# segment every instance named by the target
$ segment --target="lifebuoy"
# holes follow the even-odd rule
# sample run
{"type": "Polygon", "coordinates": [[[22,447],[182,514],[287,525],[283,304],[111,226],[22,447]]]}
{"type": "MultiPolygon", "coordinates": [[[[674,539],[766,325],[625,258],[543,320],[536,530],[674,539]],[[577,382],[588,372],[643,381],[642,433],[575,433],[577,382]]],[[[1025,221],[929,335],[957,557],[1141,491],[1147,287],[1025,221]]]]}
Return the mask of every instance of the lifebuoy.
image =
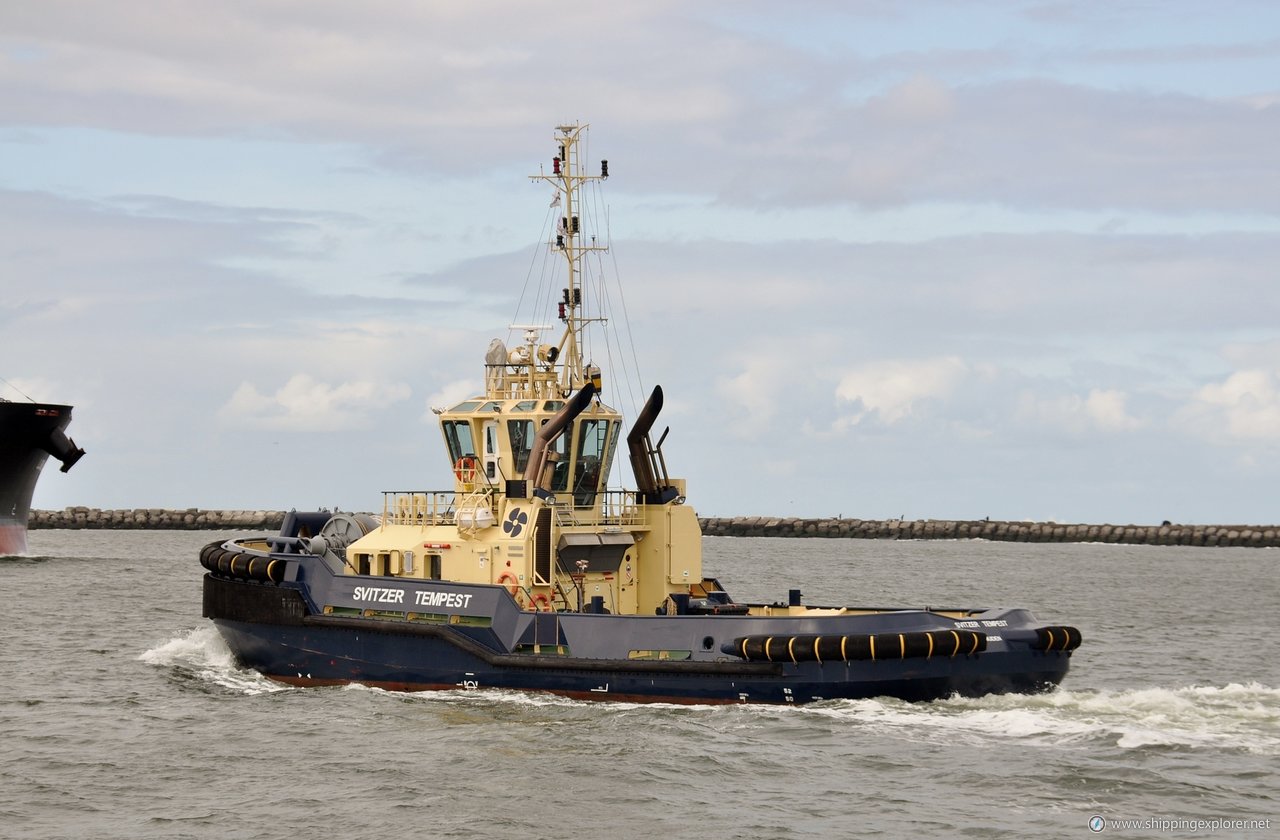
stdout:
{"type": "Polygon", "coordinates": [[[550,598],[544,593],[536,593],[532,598],[528,608],[533,611],[539,611],[552,612],[553,609],[550,598]]]}
{"type": "Polygon", "coordinates": [[[455,463],[454,471],[457,479],[462,482],[469,484],[474,482],[476,475],[476,470],[477,462],[474,456],[466,455],[459,458],[455,463]]]}
{"type": "Polygon", "coordinates": [[[497,584],[502,585],[505,579],[511,582],[507,585],[508,593],[515,597],[520,587],[519,580],[513,573],[504,571],[497,579],[497,584]]]}

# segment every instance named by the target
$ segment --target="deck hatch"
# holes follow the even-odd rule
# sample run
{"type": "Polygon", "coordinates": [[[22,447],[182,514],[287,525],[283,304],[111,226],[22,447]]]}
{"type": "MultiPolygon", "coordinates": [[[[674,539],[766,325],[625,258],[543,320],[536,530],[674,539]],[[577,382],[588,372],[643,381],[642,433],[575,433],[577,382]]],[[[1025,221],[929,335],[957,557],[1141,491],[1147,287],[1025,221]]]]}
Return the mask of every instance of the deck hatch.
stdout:
{"type": "Polygon", "coordinates": [[[627,552],[636,542],[630,533],[562,533],[558,541],[557,550],[557,558],[560,569],[564,574],[573,574],[578,572],[576,564],[578,560],[586,560],[588,564],[586,572],[617,572],[627,552]]]}

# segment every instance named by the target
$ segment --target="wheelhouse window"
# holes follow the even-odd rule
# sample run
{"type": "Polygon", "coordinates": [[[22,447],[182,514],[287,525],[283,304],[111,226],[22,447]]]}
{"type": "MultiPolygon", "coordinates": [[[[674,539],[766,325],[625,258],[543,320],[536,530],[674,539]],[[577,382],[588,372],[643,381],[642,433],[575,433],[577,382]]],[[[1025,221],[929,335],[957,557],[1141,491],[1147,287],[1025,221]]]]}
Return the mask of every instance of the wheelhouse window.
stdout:
{"type": "Polygon", "coordinates": [[[535,434],[533,421],[528,419],[508,420],[508,432],[514,460],[514,470],[517,475],[522,474],[527,467],[535,434]]]}
{"type": "Polygon", "coordinates": [[[445,420],[442,425],[443,431],[450,456],[451,462],[455,464],[462,458],[467,456],[474,457],[476,451],[469,422],[464,420],[445,420]]]}
{"type": "Polygon", "coordinates": [[[550,490],[557,493],[567,491],[571,464],[568,457],[571,428],[565,428],[561,434],[557,435],[550,449],[559,457],[555,461],[550,490]]]}
{"type": "Polygon", "coordinates": [[[606,452],[610,451],[609,444],[609,421],[602,419],[587,419],[580,422],[577,440],[578,444],[575,477],[573,493],[575,506],[584,507],[594,504],[603,473],[607,466],[606,452]]]}
{"type": "Polygon", "coordinates": [[[495,479],[497,474],[497,464],[499,453],[498,439],[499,427],[497,421],[485,421],[483,425],[484,447],[484,460],[486,476],[491,480],[495,479]]]}
{"type": "Polygon", "coordinates": [[[612,463],[616,450],[621,428],[621,423],[615,421],[612,425],[607,450],[604,459],[602,472],[603,482],[607,485],[612,463]]]}

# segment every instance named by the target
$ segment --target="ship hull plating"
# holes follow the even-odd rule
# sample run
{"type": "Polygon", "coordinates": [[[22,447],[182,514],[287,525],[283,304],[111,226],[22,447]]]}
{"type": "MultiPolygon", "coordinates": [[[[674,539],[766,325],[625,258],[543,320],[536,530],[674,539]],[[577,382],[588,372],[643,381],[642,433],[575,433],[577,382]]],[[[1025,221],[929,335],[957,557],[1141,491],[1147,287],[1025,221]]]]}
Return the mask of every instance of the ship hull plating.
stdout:
{"type": "MultiPolygon", "coordinates": [[[[483,617],[487,626],[425,625],[406,620],[325,615],[314,612],[305,587],[225,579],[212,574],[205,577],[205,610],[240,663],[280,682],[300,686],[359,684],[399,691],[456,690],[492,688],[546,692],[580,699],[711,704],[728,703],[794,703],[887,696],[916,702],[997,693],[1046,691],[1059,683],[1067,671],[1070,652],[1032,650],[1030,645],[999,640],[979,654],[856,661],[754,662],[720,654],[717,644],[754,631],[785,633],[797,620],[723,616],[637,617],[522,612],[498,586],[492,614],[483,617]],[[655,636],[691,648],[691,658],[680,661],[630,660],[626,654],[655,636]],[[575,656],[574,637],[618,649],[616,658],[575,656]],[[548,644],[533,644],[540,634],[548,644]],[[713,651],[701,651],[711,639],[713,651]]],[[[954,624],[918,610],[843,622],[843,630],[954,624]]],[[[1011,611],[998,620],[1007,626],[1022,621],[1024,611],[1011,611]]],[[[316,582],[318,569],[314,566],[297,577],[316,582]]],[[[1034,638],[1034,631],[1014,631],[1011,635],[1034,638]]],[[[837,621],[826,619],[834,633],[842,629],[837,621]]],[[[804,629],[823,626],[809,620],[804,629]]]]}
{"type": "Polygon", "coordinates": [[[31,500],[39,477],[48,457],[52,455],[62,462],[62,471],[67,471],[83,454],[63,432],[71,420],[71,406],[5,401],[0,399],[0,555],[24,554],[27,550],[27,531],[31,500]]]}
{"type": "Polygon", "coordinates": [[[27,553],[27,528],[25,523],[21,524],[0,522],[0,556],[17,555],[27,553]]]}

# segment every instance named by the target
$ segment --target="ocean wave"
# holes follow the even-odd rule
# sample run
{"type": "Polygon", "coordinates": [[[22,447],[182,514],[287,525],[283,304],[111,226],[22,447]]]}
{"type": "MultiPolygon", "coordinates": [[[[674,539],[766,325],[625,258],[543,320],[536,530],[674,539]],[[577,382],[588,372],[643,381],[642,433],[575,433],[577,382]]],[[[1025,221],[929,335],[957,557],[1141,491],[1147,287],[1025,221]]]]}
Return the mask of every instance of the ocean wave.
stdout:
{"type": "Polygon", "coordinates": [[[933,703],[915,704],[886,699],[835,702],[810,708],[812,713],[928,738],[942,737],[963,743],[974,743],[992,739],[1014,739],[1033,744],[1064,746],[1110,744],[1124,751],[1158,747],[1238,751],[1269,755],[1280,755],[1280,689],[1254,683],[1220,686],[1153,687],[1127,690],[1057,690],[1043,695],[995,695],[979,698],[953,698],[933,703]]]}
{"type": "MultiPolygon", "coordinates": [[[[786,722],[796,726],[809,715],[839,726],[863,726],[910,740],[936,740],[965,745],[1014,740],[1030,745],[1091,748],[1106,745],[1122,750],[1170,749],[1231,751],[1280,756],[1280,689],[1258,683],[1232,683],[1219,686],[1148,687],[1123,690],[1058,690],[1038,695],[991,695],[980,698],[955,698],[929,703],[912,703],[886,698],[824,702],[793,708],[770,706],[694,706],[608,702],[612,712],[654,717],[708,716],[706,722],[750,728],[786,722]]],[[[298,690],[239,667],[214,627],[200,627],[139,654],[139,660],[209,686],[246,696],[298,690]]],[[[599,704],[547,694],[489,689],[478,691],[464,689],[398,696],[409,701],[456,705],[536,709],[551,707],[563,710],[596,708],[599,704]]],[[[344,689],[385,694],[382,690],[353,685],[344,689]]]]}
{"type": "Polygon", "coordinates": [[[202,683],[217,686],[235,693],[254,695],[294,690],[289,686],[272,681],[258,673],[237,666],[231,652],[213,626],[195,628],[183,636],[176,637],[139,655],[138,660],[148,664],[171,669],[181,676],[188,676],[202,683]]]}

